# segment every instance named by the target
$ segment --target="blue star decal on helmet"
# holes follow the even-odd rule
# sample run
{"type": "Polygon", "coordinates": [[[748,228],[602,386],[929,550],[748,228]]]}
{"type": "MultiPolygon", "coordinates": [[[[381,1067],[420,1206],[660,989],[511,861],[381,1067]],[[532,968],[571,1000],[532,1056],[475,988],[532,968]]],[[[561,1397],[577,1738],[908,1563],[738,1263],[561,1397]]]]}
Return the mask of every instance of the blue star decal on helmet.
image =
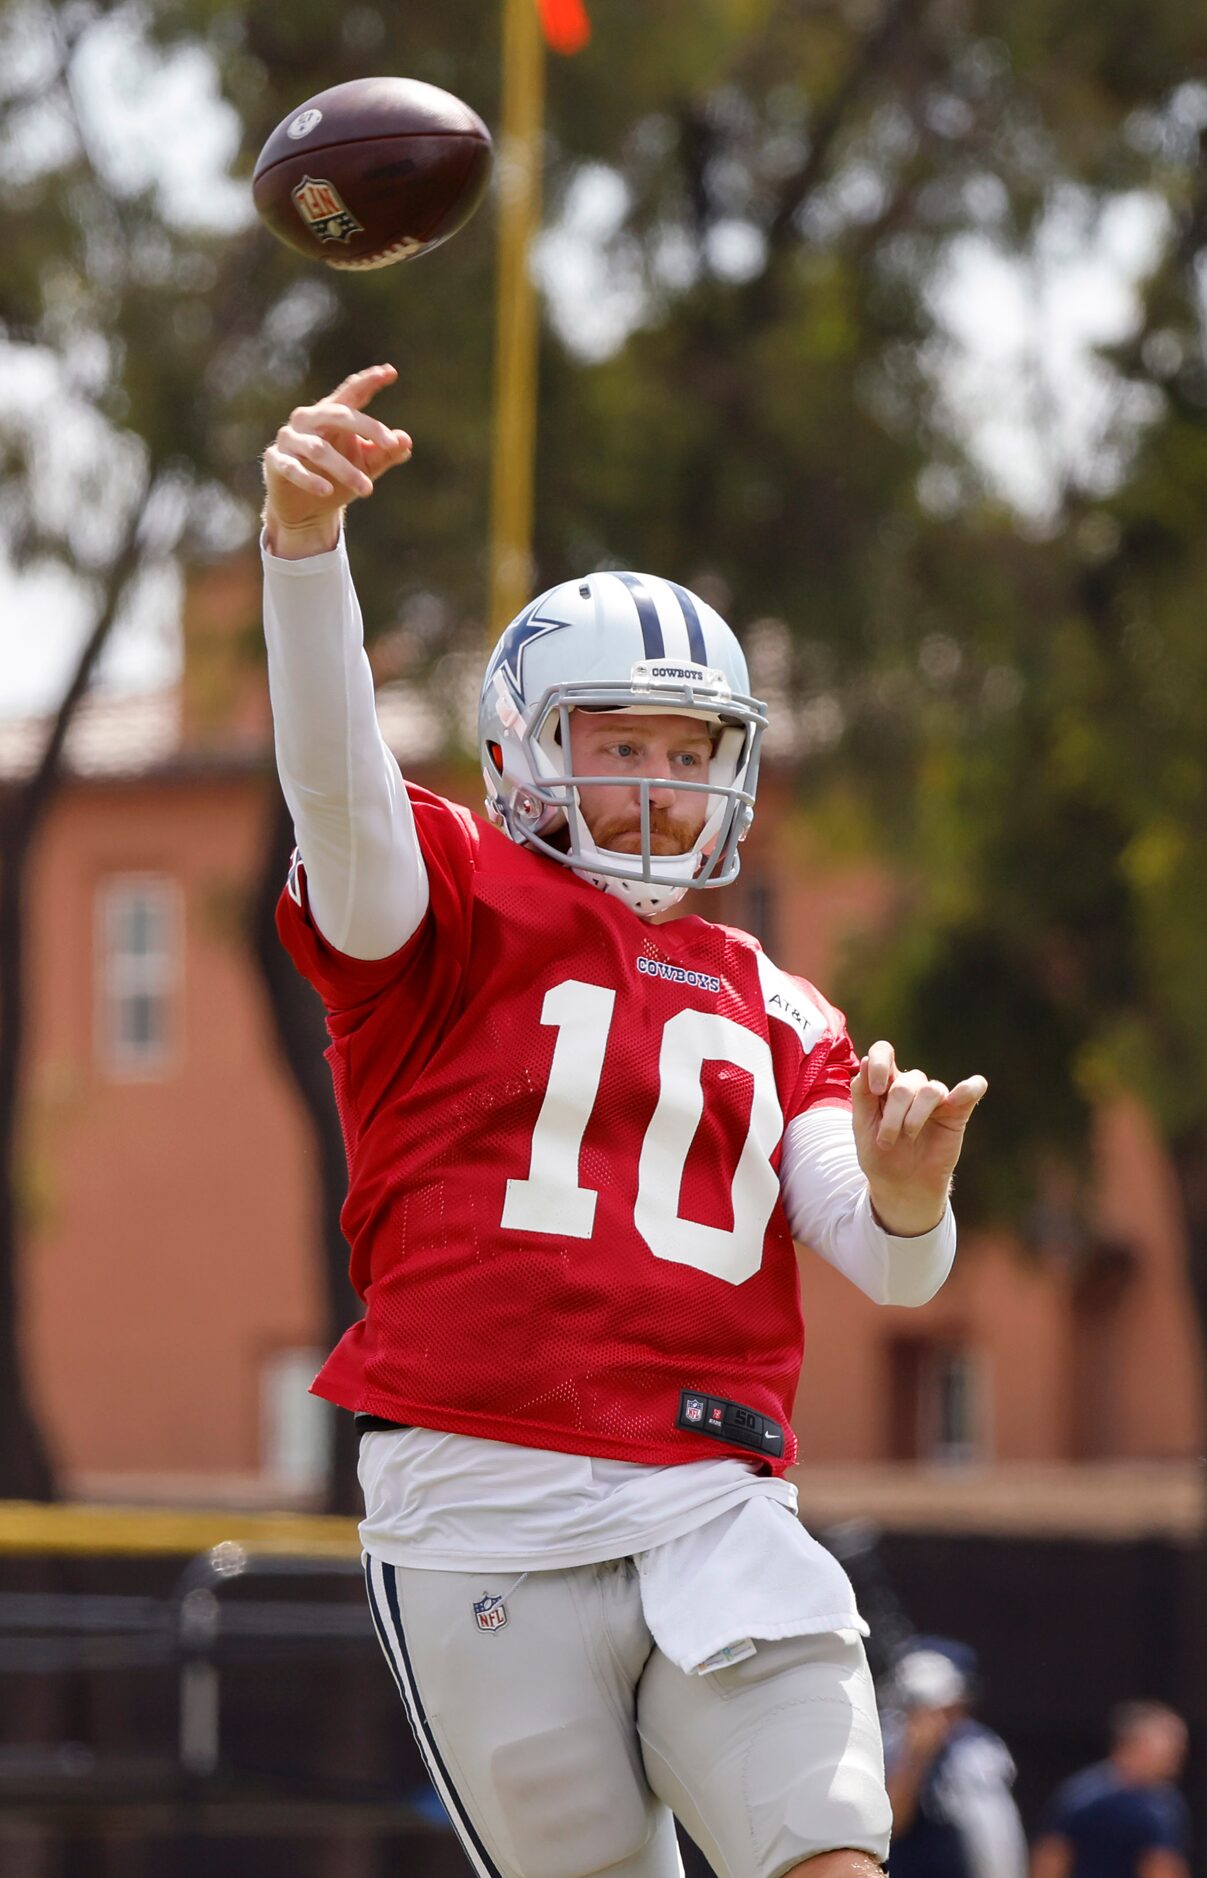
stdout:
{"type": "Polygon", "coordinates": [[[568,621],[542,619],[537,612],[545,595],[536,600],[506,629],[499,642],[486,675],[488,684],[500,669],[504,669],[517,696],[523,696],[523,659],[526,648],[532,641],[569,625],[568,621]]]}

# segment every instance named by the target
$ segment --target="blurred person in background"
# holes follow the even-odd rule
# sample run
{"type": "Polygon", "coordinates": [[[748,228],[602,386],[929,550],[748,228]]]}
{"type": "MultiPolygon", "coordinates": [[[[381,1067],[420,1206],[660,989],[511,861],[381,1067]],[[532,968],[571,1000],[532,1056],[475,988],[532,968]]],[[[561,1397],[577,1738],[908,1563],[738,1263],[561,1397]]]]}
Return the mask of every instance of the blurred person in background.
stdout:
{"type": "Polygon", "coordinates": [[[1189,1878],[1189,1816],[1186,1803],[1173,1784],[1182,1769],[1187,1747],[1187,1725],[1176,1711],[1157,1701],[1133,1701],[1118,1706],[1110,1715],[1110,1751],[1106,1760],[1081,1771],[1060,1786],[1049,1805],[1032,1855],[1031,1878],[1189,1878]]]}
{"type": "Polygon", "coordinates": [[[920,1638],[896,1661],[892,1681],[892,1705],[885,1729],[887,1785],[893,1814],[890,1878],[1027,1878],[1026,1835],[1011,1791],[1017,1769],[1003,1740],[971,1714],[976,1668],[974,1652],[966,1645],[939,1638],[920,1638]]]}

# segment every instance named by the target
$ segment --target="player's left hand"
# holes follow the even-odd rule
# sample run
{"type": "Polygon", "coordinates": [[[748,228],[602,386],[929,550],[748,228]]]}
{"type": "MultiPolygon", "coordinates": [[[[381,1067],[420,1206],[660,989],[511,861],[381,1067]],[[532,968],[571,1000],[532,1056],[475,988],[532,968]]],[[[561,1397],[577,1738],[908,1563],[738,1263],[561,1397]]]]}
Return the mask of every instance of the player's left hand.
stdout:
{"type": "Polygon", "coordinates": [[[952,1088],[918,1070],[903,1070],[897,1065],[892,1044],[882,1040],[871,1045],[852,1084],[856,1147],[877,1217],[887,1230],[901,1236],[914,1236],[934,1228],[944,1213],[953,1171],[958,1161],[968,1120],[988,1088],[984,1076],[970,1076],[952,1088]]]}

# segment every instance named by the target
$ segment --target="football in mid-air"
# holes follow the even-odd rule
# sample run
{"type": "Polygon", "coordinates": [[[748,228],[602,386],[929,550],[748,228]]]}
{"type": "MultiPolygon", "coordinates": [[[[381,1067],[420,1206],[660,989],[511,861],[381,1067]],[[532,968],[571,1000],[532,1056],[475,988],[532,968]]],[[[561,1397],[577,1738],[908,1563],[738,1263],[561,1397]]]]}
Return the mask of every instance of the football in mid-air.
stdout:
{"type": "Polygon", "coordinates": [[[256,210],[275,235],[298,253],[340,269],[375,269],[409,259],[448,239],[468,221],[486,191],[492,163],[491,139],[485,124],[470,107],[448,92],[416,80],[386,76],[354,80],[327,89],[302,104],[271,133],[258,158],[252,181],[256,210]]]}

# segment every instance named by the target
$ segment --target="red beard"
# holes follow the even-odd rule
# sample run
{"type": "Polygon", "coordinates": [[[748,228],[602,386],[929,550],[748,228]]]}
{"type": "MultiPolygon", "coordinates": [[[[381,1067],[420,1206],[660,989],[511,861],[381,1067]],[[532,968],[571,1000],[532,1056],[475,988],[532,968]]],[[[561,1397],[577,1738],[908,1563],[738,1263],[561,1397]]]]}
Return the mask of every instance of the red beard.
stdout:
{"type": "MultiPolygon", "coordinates": [[[[677,855],[691,851],[699,831],[693,824],[652,809],[649,820],[651,853],[660,856],[677,855]]],[[[641,824],[628,817],[615,816],[602,821],[590,832],[597,848],[630,854],[639,854],[641,850],[641,824]]]]}

